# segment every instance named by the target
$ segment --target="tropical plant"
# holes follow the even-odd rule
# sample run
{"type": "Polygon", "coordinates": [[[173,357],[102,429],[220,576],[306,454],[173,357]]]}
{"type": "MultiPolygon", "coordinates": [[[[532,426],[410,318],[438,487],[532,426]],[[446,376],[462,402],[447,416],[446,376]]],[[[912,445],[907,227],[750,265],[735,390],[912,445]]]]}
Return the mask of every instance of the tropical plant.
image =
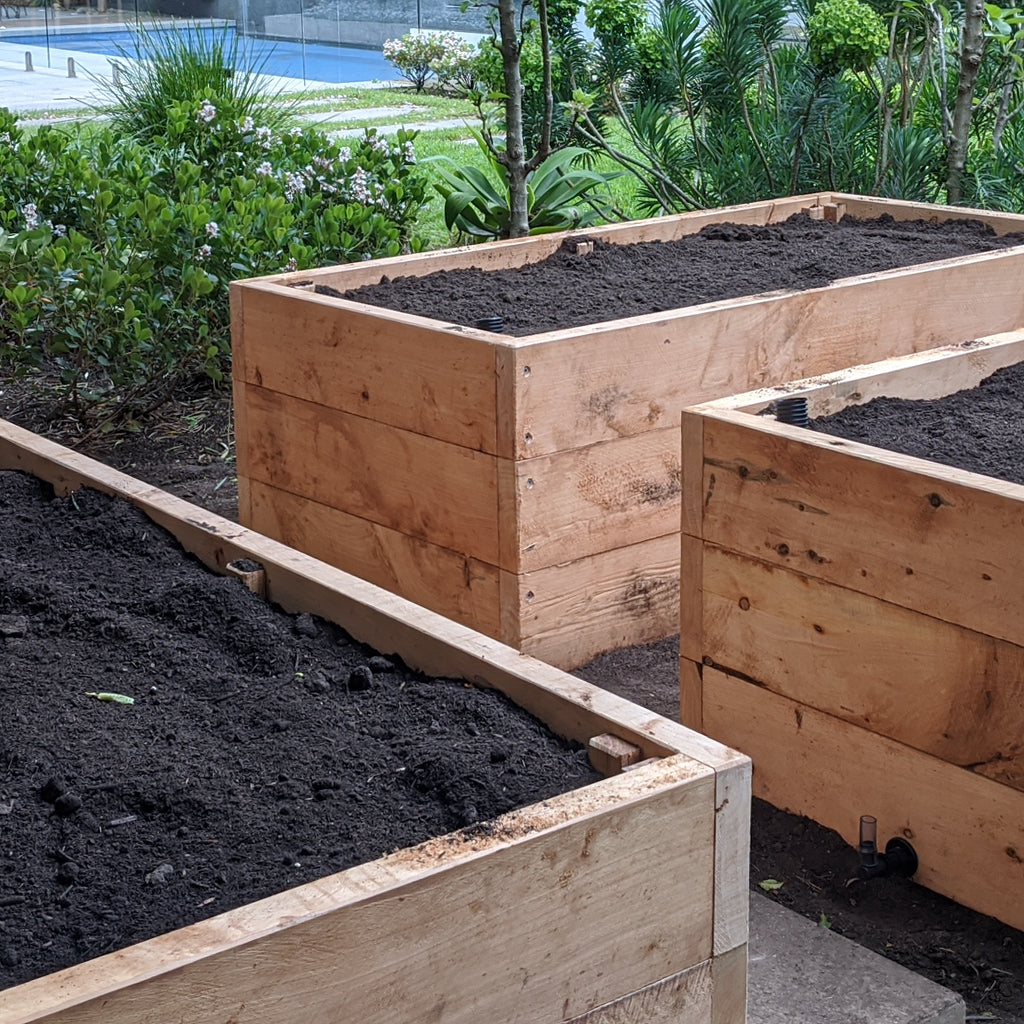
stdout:
{"type": "MultiPolygon", "coordinates": [[[[566,147],[553,153],[533,170],[527,180],[527,213],[530,235],[585,226],[608,214],[610,198],[603,190],[609,181],[622,172],[598,172],[581,164],[590,154],[578,147],[566,147]]],[[[426,159],[436,175],[432,183],[444,199],[444,215],[447,228],[476,239],[508,238],[511,232],[512,214],[502,166],[479,133],[473,133],[489,164],[489,172],[468,164],[459,164],[444,155],[426,159]]]]}

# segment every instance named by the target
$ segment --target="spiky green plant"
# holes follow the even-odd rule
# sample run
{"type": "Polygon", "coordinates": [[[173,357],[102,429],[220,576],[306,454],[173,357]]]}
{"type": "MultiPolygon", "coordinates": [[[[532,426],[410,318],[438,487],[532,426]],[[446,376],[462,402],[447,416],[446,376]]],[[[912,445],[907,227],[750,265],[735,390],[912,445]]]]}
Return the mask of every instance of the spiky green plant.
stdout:
{"type": "Polygon", "coordinates": [[[292,105],[281,100],[280,90],[268,86],[264,71],[270,51],[256,58],[228,25],[220,28],[192,24],[167,30],[152,31],[141,26],[132,32],[132,47],[118,47],[123,61],[117,62],[117,74],[101,83],[105,100],[113,106],[112,121],[115,131],[147,142],[165,134],[169,109],[183,102],[199,106],[206,100],[229,117],[240,122],[250,117],[254,122],[278,132],[292,124],[292,105]]]}

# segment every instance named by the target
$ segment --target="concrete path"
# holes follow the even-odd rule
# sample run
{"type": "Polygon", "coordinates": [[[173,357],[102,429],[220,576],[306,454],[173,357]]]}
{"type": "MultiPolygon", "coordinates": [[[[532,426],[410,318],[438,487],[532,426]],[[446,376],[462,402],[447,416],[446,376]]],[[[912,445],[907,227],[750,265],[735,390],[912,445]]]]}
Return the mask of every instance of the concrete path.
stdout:
{"type": "Polygon", "coordinates": [[[961,1024],[965,1022],[965,1004],[959,995],[822,927],[761,895],[752,893],[750,905],[749,979],[747,1024],[961,1024]]]}

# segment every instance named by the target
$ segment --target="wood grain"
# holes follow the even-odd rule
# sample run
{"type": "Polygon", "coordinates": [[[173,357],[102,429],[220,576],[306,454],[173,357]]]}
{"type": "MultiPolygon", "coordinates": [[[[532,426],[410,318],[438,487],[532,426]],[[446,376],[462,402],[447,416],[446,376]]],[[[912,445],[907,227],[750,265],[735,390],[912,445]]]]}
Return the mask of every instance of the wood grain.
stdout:
{"type": "Polygon", "coordinates": [[[916,881],[961,903],[1019,929],[1024,927],[1024,792],[1002,786],[973,773],[719,671],[705,667],[705,727],[712,736],[749,752],[754,760],[754,794],[777,807],[809,817],[839,832],[852,847],[858,841],[859,817],[866,812],[877,817],[880,841],[899,835],[911,841],[921,861],[916,881]]]}

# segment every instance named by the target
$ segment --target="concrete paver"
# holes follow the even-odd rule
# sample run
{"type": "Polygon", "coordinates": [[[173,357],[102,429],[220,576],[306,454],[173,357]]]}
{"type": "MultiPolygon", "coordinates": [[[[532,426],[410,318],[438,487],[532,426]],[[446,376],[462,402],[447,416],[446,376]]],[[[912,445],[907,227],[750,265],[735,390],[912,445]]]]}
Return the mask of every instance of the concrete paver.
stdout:
{"type": "Polygon", "coordinates": [[[965,1024],[963,997],[805,918],[763,896],[752,894],[750,903],[749,980],[747,1024],[947,1024],[965,1024]]]}

